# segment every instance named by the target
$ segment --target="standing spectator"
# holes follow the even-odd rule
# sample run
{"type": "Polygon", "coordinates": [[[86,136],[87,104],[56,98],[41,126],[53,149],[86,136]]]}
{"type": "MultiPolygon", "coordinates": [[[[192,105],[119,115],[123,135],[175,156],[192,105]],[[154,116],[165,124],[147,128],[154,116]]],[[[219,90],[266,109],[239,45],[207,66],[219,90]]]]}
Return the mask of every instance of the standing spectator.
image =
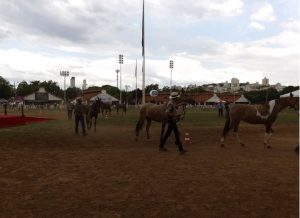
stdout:
{"type": "Polygon", "coordinates": [[[176,123],[179,119],[179,116],[181,116],[177,114],[176,105],[176,98],[180,97],[178,93],[176,92],[172,92],[169,98],[170,98],[170,100],[167,105],[166,112],[165,110],[167,122],[168,124],[168,128],[160,143],[160,151],[167,151],[167,150],[164,146],[169,136],[171,135],[172,131],[174,132],[175,136],[175,143],[178,147],[180,153],[183,154],[187,151],[185,150],[184,150],[181,142],[178,128],[176,123]]]}
{"type": "Polygon", "coordinates": [[[218,115],[219,117],[223,117],[223,107],[224,107],[222,102],[220,100],[217,106],[218,110],[218,115]]]}
{"type": "Polygon", "coordinates": [[[82,104],[82,100],[81,99],[77,99],[77,102],[74,108],[75,120],[75,133],[78,134],[78,128],[79,122],[80,122],[82,129],[83,136],[84,135],[88,135],[86,134],[85,125],[85,120],[84,116],[86,112],[86,107],[82,104]]]}
{"type": "Polygon", "coordinates": [[[7,115],[7,102],[4,102],[3,106],[4,108],[4,115],[7,115]]]}
{"type": "Polygon", "coordinates": [[[72,119],[72,115],[74,107],[74,105],[69,101],[67,104],[67,110],[68,116],[68,120],[72,119]]]}

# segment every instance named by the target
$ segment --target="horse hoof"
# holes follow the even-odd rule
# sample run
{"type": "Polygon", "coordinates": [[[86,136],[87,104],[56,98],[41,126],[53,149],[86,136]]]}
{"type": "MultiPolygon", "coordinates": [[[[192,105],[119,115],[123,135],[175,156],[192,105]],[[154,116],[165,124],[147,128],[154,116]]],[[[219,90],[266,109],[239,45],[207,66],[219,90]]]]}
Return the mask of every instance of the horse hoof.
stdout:
{"type": "Polygon", "coordinates": [[[271,146],[269,145],[266,147],[269,149],[271,149],[271,146]]]}
{"type": "Polygon", "coordinates": [[[221,147],[224,148],[226,146],[223,144],[221,144],[221,147]]]}
{"type": "Polygon", "coordinates": [[[245,147],[245,144],[244,143],[240,143],[241,146],[244,147],[245,147]]]}

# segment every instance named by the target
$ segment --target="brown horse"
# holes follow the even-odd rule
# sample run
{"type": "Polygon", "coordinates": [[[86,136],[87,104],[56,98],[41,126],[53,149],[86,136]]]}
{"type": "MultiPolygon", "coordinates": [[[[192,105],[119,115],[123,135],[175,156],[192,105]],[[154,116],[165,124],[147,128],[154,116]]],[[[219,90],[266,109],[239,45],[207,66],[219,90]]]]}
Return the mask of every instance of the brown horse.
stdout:
{"type": "Polygon", "coordinates": [[[127,110],[127,105],[125,104],[121,104],[117,103],[116,106],[117,114],[119,114],[119,110],[121,109],[122,110],[122,114],[126,114],[127,110]]]}
{"type": "MultiPolygon", "coordinates": [[[[150,127],[152,120],[158,122],[162,123],[160,139],[162,139],[166,123],[166,119],[165,112],[167,107],[167,103],[162,104],[158,105],[153,103],[145,103],[140,109],[140,116],[138,122],[137,122],[135,131],[136,133],[136,141],[138,138],[139,134],[139,130],[141,130],[143,126],[145,120],[147,120],[146,131],[147,135],[147,139],[150,139],[149,132],[150,127]]],[[[181,95],[180,97],[176,98],[175,99],[178,111],[177,111],[180,117],[180,119],[183,119],[185,114],[186,108],[187,103],[191,103],[194,102],[194,99],[188,95],[181,95]]]]}
{"type": "Polygon", "coordinates": [[[264,105],[249,105],[231,104],[229,108],[229,112],[225,124],[221,140],[221,146],[224,147],[225,137],[232,128],[241,146],[245,145],[240,139],[238,133],[238,128],[241,120],[251,124],[261,124],[265,125],[265,133],[264,144],[267,148],[271,148],[268,142],[273,132],[272,125],[275,121],[279,113],[284,109],[288,107],[294,108],[298,113],[299,107],[298,102],[292,95],[287,98],[283,98],[269,101],[269,103],[264,105]]]}
{"type": "Polygon", "coordinates": [[[92,125],[92,121],[94,117],[94,130],[96,133],[96,126],[97,122],[98,114],[100,111],[100,100],[99,98],[95,100],[91,105],[87,107],[87,112],[86,116],[87,128],[90,129],[92,125]]]}
{"type": "Polygon", "coordinates": [[[100,100],[100,107],[102,115],[103,116],[104,116],[104,112],[105,110],[105,115],[106,117],[108,112],[110,117],[111,115],[111,104],[101,101],[101,98],[100,100]]]}

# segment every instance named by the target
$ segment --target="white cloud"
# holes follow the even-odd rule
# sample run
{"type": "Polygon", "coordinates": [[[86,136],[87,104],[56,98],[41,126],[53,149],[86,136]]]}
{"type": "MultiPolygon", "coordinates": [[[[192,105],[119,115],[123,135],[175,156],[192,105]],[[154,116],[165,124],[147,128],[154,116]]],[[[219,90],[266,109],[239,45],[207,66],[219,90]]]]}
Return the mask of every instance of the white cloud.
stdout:
{"type": "Polygon", "coordinates": [[[291,19],[287,21],[282,23],[281,25],[284,29],[288,30],[295,31],[299,32],[300,30],[300,21],[295,19],[291,19]]]}
{"type": "Polygon", "coordinates": [[[265,28],[266,27],[261,24],[257,22],[250,22],[250,26],[249,24],[250,28],[258,30],[264,30],[265,28]]]}
{"type": "MultiPolygon", "coordinates": [[[[124,54],[124,63],[122,67],[122,83],[135,87],[134,71],[135,67],[135,59],[138,58],[139,87],[141,87],[141,0],[123,1],[117,0],[105,1],[79,0],[73,1],[51,0],[30,0],[26,1],[10,0],[2,0],[0,6],[0,74],[11,81],[29,80],[54,80],[63,85],[63,78],[59,76],[59,70],[71,70],[71,75],[76,76],[76,84],[80,87],[83,79],[87,79],[88,85],[101,85],[108,84],[116,86],[116,69],[119,68],[117,57],[119,53],[124,54]]],[[[262,31],[258,35],[254,35],[255,41],[249,36],[237,39],[232,36],[240,34],[238,27],[242,25],[239,21],[243,16],[238,17],[248,5],[241,0],[206,0],[200,1],[155,0],[146,2],[146,66],[146,84],[157,83],[162,87],[170,85],[170,77],[169,60],[174,59],[173,84],[186,85],[192,83],[223,82],[234,77],[238,77],[242,83],[246,81],[253,82],[260,81],[263,76],[269,77],[271,83],[280,82],[284,84],[295,84],[299,83],[294,78],[298,76],[299,62],[299,30],[297,26],[298,20],[292,19],[285,22],[280,21],[284,30],[276,35],[264,37],[262,31]],[[233,29],[237,32],[232,33],[226,28],[230,25],[235,25],[233,29]],[[185,35],[181,35],[179,27],[183,28],[185,35]],[[208,29],[206,21],[213,27],[208,29]],[[209,30],[215,28],[215,33],[209,30]],[[172,28],[177,28],[176,33],[172,28]]],[[[256,12],[252,14],[249,26],[257,30],[264,30],[266,23],[277,20],[272,6],[266,2],[258,6],[256,12]]]]}
{"type": "Polygon", "coordinates": [[[275,15],[274,10],[271,4],[267,3],[262,3],[257,10],[252,14],[250,18],[252,21],[263,22],[272,22],[276,20],[276,19],[275,15]]]}

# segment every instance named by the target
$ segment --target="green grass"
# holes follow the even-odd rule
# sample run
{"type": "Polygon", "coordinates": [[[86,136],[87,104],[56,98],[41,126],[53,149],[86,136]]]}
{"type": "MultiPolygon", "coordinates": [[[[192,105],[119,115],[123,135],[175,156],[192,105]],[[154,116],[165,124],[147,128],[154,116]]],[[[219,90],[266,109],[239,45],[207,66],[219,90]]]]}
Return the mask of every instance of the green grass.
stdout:
{"type": "MultiPolygon", "coordinates": [[[[70,121],[67,120],[67,114],[65,110],[27,110],[24,114],[27,116],[46,117],[56,119],[52,121],[38,123],[34,123],[27,125],[8,128],[4,128],[0,129],[0,136],[7,138],[19,138],[31,136],[54,135],[52,136],[64,134],[64,132],[68,132],[73,131],[74,125],[74,120],[70,121]]],[[[219,118],[216,110],[213,109],[209,110],[204,110],[197,108],[188,108],[185,116],[181,123],[186,126],[193,127],[192,126],[213,128],[214,126],[219,127],[224,125],[225,118],[219,118]]],[[[116,131],[118,126],[125,126],[130,129],[134,130],[137,121],[139,117],[139,113],[138,109],[130,107],[126,115],[116,115],[116,113],[113,109],[112,116],[108,119],[106,119],[100,115],[99,116],[97,125],[102,126],[106,126],[110,128],[114,126],[117,128],[114,128],[116,131]]],[[[292,109],[287,109],[280,113],[276,122],[276,123],[280,124],[299,123],[299,118],[292,109]]],[[[9,115],[10,114],[20,115],[20,111],[14,110],[16,111],[9,111],[9,115]]],[[[157,127],[160,125],[152,124],[157,127]]],[[[1,109],[0,113],[4,114],[1,109]]]]}

